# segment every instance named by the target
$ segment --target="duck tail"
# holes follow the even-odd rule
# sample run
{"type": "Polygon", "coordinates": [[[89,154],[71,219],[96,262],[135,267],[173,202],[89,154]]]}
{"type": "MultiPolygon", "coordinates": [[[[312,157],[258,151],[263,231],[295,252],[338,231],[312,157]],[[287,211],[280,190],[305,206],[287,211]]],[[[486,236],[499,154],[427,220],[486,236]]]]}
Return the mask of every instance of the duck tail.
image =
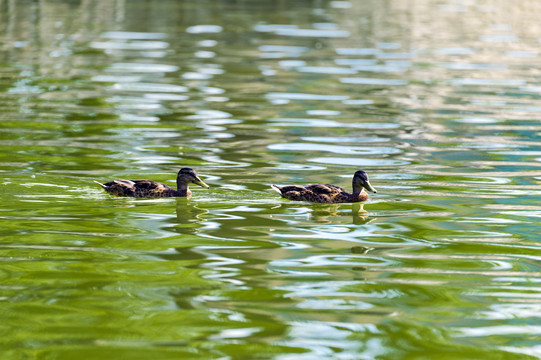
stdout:
{"type": "Polygon", "coordinates": [[[95,180],[92,180],[96,183],[99,184],[102,188],[107,189],[107,186],[104,184],[95,180]]]}
{"type": "Polygon", "coordinates": [[[280,189],[277,185],[271,184],[271,187],[272,189],[280,194],[282,194],[281,190],[280,189]]]}

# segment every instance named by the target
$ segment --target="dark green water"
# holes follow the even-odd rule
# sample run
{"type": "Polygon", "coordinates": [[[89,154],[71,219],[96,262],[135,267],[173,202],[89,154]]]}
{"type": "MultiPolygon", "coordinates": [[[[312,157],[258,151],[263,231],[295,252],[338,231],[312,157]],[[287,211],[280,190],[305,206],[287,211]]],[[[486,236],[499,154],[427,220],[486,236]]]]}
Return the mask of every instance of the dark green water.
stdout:
{"type": "Polygon", "coordinates": [[[541,359],[540,225],[541,149],[540,4],[536,2],[482,1],[122,1],[0,1],[0,351],[3,359],[541,359]],[[332,183],[349,188],[353,172],[366,170],[377,192],[358,214],[350,205],[318,205],[281,199],[268,184],[332,183]],[[180,167],[193,167],[212,188],[193,187],[191,199],[141,200],[108,196],[92,180],[151,179],[172,185],[180,167]]]}

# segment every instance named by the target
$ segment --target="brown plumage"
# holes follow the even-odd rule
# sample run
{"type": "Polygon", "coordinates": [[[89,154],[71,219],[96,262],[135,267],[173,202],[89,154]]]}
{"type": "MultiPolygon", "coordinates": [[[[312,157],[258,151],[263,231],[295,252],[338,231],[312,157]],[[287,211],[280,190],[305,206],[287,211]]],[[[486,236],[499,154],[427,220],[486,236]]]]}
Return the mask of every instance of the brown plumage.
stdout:
{"type": "Polygon", "coordinates": [[[195,184],[204,187],[208,189],[210,187],[202,181],[193,169],[187,168],[182,168],[177,175],[177,190],[174,189],[162,183],[148,180],[115,180],[104,184],[97,181],[95,181],[109,193],[113,195],[127,197],[151,198],[172,197],[183,197],[190,196],[191,192],[188,187],[189,184],[195,184]]]}
{"type": "Polygon", "coordinates": [[[296,186],[298,185],[279,187],[275,185],[270,185],[273,189],[281,194],[281,196],[290,200],[301,201],[307,201],[321,203],[351,203],[367,201],[369,197],[365,189],[376,194],[376,190],[370,185],[366,172],[359,170],[354,175],[352,183],[353,187],[353,193],[349,193],[344,189],[335,185],[325,184],[313,184],[302,186],[296,186]]]}

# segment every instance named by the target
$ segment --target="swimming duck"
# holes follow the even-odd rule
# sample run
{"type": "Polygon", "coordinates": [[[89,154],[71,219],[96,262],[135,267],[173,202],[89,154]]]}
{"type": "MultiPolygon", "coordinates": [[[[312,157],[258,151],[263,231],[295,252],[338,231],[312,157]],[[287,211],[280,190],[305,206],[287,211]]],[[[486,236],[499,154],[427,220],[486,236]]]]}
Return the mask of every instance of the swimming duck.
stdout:
{"type": "Polygon", "coordinates": [[[189,184],[195,184],[204,187],[208,189],[210,187],[202,181],[193,169],[189,168],[181,168],[177,177],[177,190],[174,189],[162,183],[148,180],[115,180],[104,184],[97,181],[95,181],[109,193],[118,196],[132,197],[149,198],[174,197],[186,197],[191,195],[191,192],[188,187],[189,184]]]}
{"type": "Polygon", "coordinates": [[[376,190],[370,185],[366,172],[359,170],[354,175],[352,183],[353,187],[353,193],[349,193],[344,189],[335,185],[325,184],[313,184],[301,186],[294,185],[290,186],[279,187],[275,185],[270,185],[273,189],[281,194],[281,196],[290,200],[315,202],[320,203],[351,203],[367,201],[369,197],[365,189],[376,194],[376,190]]]}

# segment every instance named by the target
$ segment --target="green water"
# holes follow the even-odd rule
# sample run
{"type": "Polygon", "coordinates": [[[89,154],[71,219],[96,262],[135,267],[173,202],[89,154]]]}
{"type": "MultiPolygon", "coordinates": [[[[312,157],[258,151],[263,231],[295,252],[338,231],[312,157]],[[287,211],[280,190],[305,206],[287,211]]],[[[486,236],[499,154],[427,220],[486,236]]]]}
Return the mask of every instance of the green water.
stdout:
{"type": "Polygon", "coordinates": [[[540,4],[535,2],[481,1],[122,1],[0,1],[0,353],[4,359],[541,359],[540,226],[541,158],[540,4]],[[359,213],[349,205],[322,205],[282,200],[268,185],[331,183],[349,188],[354,171],[364,169],[378,191],[359,213]],[[180,167],[193,167],[211,188],[192,187],[192,198],[149,200],[111,197],[92,180],[153,179],[173,186],[180,167]]]}

